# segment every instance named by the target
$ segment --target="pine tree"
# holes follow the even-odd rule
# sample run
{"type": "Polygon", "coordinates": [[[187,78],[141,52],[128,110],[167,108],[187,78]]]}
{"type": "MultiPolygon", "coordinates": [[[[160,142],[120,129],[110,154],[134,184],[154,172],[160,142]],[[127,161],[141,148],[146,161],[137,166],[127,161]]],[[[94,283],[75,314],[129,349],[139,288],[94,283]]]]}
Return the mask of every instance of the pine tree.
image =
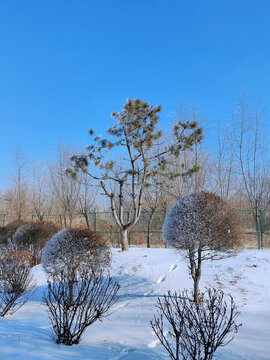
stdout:
{"type": "Polygon", "coordinates": [[[108,138],[102,138],[95,135],[94,131],[90,129],[89,134],[93,140],[86,155],[71,157],[75,168],[67,170],[75,177],[80,172],[85,173],[101,187],[104,194],[110,199],[111,211],[121,234],[121,247],[123,251],[128,251],[128,232],[139,220],[142,208],[143,195],[145,187],[149,186],[151,177],[161,172],[166,172],[167,161],[166,157],[169,153],[178,156],[181,151],[192,148],[194,144],[202,140],[202,129],[198,127],[197,122],[178,122],[173,128],[174,138],[173,144],[167,145],[162,133],[158,126],[160,118],[161,106],[153,106],[139,99],[132,100],[128,99],[121,112],[111,114],[116,121],[115,125],[107,130],[108,138]],[[124,195],[128,195],[132,210],[129,219],[125,219],[123,201],[124,195]],[[121,161],[116,161],[117,156],[121,161]]]}

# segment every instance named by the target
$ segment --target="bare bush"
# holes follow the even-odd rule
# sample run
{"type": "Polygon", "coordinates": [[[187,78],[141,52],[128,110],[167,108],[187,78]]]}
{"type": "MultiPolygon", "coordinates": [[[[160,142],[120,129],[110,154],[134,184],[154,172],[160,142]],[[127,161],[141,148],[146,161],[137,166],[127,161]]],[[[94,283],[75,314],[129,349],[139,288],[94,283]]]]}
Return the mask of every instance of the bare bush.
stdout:
{"type": "Polygon", "coordinates": [[[6,255],[8,260],[11,262],[14,262],[22,264],[33,267],[35,262],[34,259],[34,258],[32,254],[26,250],[18,250],[12,246],[7,248],[9,250],[6,255]]]}
{"type": "Polygon", "coordinates": [[[56,337],[56,342],[68,345],[78,344],[85,329],[96,321],[108,316],[108,311],[117,299],[116,296],[120,286],[111,277],[105,278],[101,272],[96,277],[86,266],[78,269],[76,276],[73,280],[66,276],[65,272],[61,271],[52,281],[48,281],[48,287],[43,297],[43,303],[47,308],[52,329],[56,337]]]}
{"type": "Polygon", "coordinates": [[[191,194],[183,197],[171,208],[163,224],[163,239],[168,245],[172,246],[181,251],[188,261],[190,273],[194,283],[194,301],[198,302],[199,283],[201,276],[201,271],[202,262],[209,259],[215,260],[236,254],[235,250],[241,247],[244,239],[244,230],[240,219],[235,211],[220,197],[214,194],[205,192],[191,194]]]}
{"type": "Polygon", "coordinates": [[[31,267],[24,264],[15,261],[11,261],[8,256],[5,258],[3,254],[0,259],[0,316],[3,317],[9,312],[14,313],[29,300],[33,295],[36,284],[33,277],[30,272],[31,271],[31,267]]]}
{"type": "Polygon", "coordinates": [[[100,235],[88,229],[64,229],[57,233],[48,243],[44,249],[42,255],[42,263],[43,267],[47,273],[53,276],[60,271],[64,272],[66,276],[72,279],[76,274],[77,270],[85,265],[94,273],[106,268],[110,265],[110,249],[100,235]]]}
{"type": "Polygon", "coordinates": [[[53,223],[45,221],[38,221],[36,222],[30,222],[22,224],[15,232],[13,238],[13,243],[17,246],[18,250],[22,251],[26,250],[32,255],[33,261],[32,266],[40,264],[42,251],[45,246],[50,239],[55,234],[60,230],[59,226],[53,223]]]}
{"type": "Polygon", "coordinates": [[[159,310],[150,324],[159,341],[169,354],[171,360],[211,360],[219,347],[224,347],[233,340],[235,334],[241,325],[235,323],[239,313],[231,295],[226,302],[223,291],[210,288],[200,295],[201,303],[197,304],[190,299],[191,294],[187,291],[171,293],[171,292],[158,299],[156,307],[159,310]]]}

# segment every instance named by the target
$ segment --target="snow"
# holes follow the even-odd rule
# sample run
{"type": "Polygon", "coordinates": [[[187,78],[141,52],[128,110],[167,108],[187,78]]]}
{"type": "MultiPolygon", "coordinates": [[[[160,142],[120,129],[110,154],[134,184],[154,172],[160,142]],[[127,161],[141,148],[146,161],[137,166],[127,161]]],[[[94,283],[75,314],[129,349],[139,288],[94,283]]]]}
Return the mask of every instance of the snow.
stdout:
{"type": "MultiPolygon", "coordinates": [[[[80,344],[69,347],[55,344],[51,336],[49,325],[45,308],[41,304],[43,291],[46,285],[46,276],[41,265],[34,267],[32,271],[37,281],[38,288],[33,300],[25,305],[16,313],[0,320],[0,359],[6,360],[67,360],[81,359],[96,360],[148,360],[153,359],[158,360],[169,359],[168,355],[158,342],[149,325],[155,311],[155,304],[158,296],[162,295],[169,290],[179,290],[192,287],[192,282],[188,274],[186,263],[174,249],[153,249],[131,248],[129,252],[123,253],[117,249],[113,249],[111,274],[120,282],[119,299],[111,311],[111,315],[100,322],[96,322],[86,330],[80,344]]],[[[232,294],[241,312],[239,322],[243,324],[232,343],[217,352],[217,358],[221,360],[257,360],[270,359],[270,289],[269,285],[270,267],[270,250],[245,250],[233,258],[204,263],[200,288],[211,286],[222,288],[225,292],[232,294]]]]}

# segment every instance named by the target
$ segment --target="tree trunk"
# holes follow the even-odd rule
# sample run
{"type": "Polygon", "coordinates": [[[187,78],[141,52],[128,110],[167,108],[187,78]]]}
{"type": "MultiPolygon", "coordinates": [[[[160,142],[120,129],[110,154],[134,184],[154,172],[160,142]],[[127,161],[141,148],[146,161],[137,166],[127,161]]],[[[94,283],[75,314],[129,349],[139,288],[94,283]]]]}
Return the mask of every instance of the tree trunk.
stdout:
{"type": "Polygon", "coordinates": [[[261,234],[260,223],[260,219],[259,215],[260,217],[258,210],[256,209],[254,214],[254,218],[256,230],[257,239],[258,249],[261,249],[261,234]]]}
{"type": "Polygon", "coordinates": [[[67,222],[66,213],[64,213],[64,227],[67,228],[67,222]]]}
{"type": "Polygon", "coordinates": [[[199,282],[201,278],[201,261],[202,263],[201,255],[201,251],[199,248],[197,255],[197,263],[195,267],[194,265],[192,272],[191,272],[194,284],[194,297],[193,299],[196,304],[199,304],[200,300],[199,299],[199,282]]]}
{"type": "Polygon", "coordinates": [[[87,228],[90,229],[89,219],[87,213],[84,213],[83,215],[85,218],[87,228]]]}
{"type": "Polygon", "coordinates": [[[258,248],[260,251],[261,247],[261,236],[260,229],[258,229],[257,232],[257,238],[258,248]]]}
{"type": "Polygon", "coordinates": [[[121,250],[123,251],[127,251],[129,250],[128,237],[128,233],[127,229],[123,230],[120,230],[121,238],[121,250]]]}
{"type": "Polygon", "coordinates": [[[73,214],[69,213],[68,218],[69,216],[69,226],[71,229],[72,225],[73,219],[73,214]]]}
{"type": "Polygon", "coordinates": [[[194,295],[193,299],[196,304],[200,303],[199,302],[199,280],[200,280],[196,275],[193,279],[194,281],[194,295]]]}
{"type": "Polygon", "coordinates": [[[74,302],[74,295],[73,288],[74,282],[73,280],[69,280],[68,282],[69,294],[69,306],[73,306],[74,302]]]}
{"type": "Polygon", "coordinates": [[[151,226],[152,224],[155,211],[151,211],[149,218],[147,230],[147,248],[150,248],[151,247],[150,234],[151,230],[151,226]]]}

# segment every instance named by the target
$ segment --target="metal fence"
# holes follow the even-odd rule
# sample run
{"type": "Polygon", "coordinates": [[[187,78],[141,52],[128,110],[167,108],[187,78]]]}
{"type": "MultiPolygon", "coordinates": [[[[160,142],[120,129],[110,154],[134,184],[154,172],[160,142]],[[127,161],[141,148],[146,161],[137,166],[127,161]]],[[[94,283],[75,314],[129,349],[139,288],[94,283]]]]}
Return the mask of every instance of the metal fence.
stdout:
{"type": "Polygon", "coordinates": [[[258,235],[260,239],[261,248],[270,248],[270,209],[262,210],[258,210],[256,215],[252,210],[241,209],[241,210],[238,209],[236,210],[242,221],[245,229],[246,237],[246,246],[249,248],[254,248],[258,242],[258,235]],[[258,228],[256,231],[256,223],[255,219],[257,220],[258,228]]]}
{"type": "MultiPolygon", "coordinates": [[[[129,232],[129,241],[130,245],[145,246],[147,245],[147,237],[152,247],[159,247],[164,246],[161,236],[162,230],[162,225],[165,218],[164,212],[155,212],[151,225],[149,225],[150,214],[143,210],[137,223],[129,232]]],[[[244,225],[246,235],[245,248],[258,248],[258,232],[260,237],[261,248],[270,248],[270,209],[266,210],[258,210],[257,217],[259,228],[257,233],[256,228],[256,224],[253,212],[251,210],[241,209],[242,210],[236,209],[244,225]]],[[[103,235],[112,245],[117,246],[120,244],[120,233],[111,213],[112,212],[95,212],[91,213],[81,213],[76,215],[72,220],[72,226],[87,226],[94,231],[103,235]]],[[[43,219],[57,223],[61,227],[69,226],[69,220],[62,214],[52,214],[48,215],[43,215],[43,219]]],[[[5,214],[0,214],[0,221],[4,227],[6,223],[6,218],[5,214]]],[[[124,212],[124,219],[127,223],[130,218],[130,212],[124,212]]],[[[32,214],[32,220],[37,220],[37,216],[32,214]]]]}

